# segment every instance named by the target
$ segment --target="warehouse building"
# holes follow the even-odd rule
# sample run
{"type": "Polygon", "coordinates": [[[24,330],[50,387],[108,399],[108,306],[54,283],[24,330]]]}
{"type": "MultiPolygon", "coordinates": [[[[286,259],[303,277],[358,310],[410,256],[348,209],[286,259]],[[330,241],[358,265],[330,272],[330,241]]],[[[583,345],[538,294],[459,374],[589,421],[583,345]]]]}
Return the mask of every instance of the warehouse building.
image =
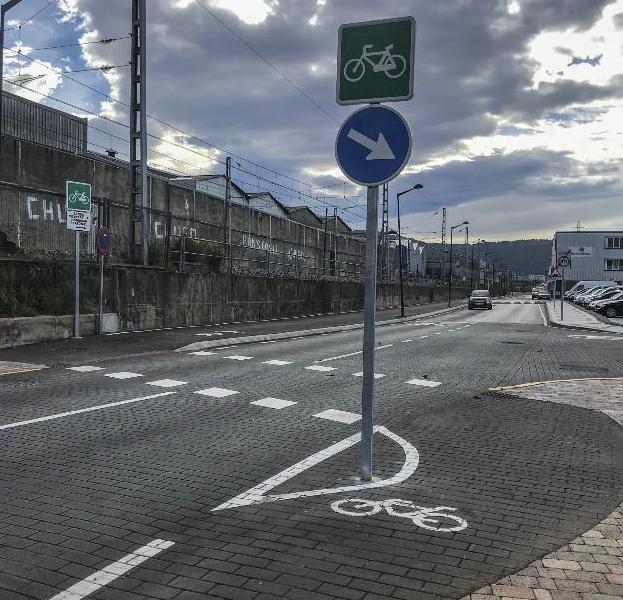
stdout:
{"type": "Polygon", "coordinates": [[[561,231],[555,233],[552,244],[551,265],[555,267],[558,257],[568,251],[571,259],[571,265],[565,271],[565,277],[568,283],[567,288],[578,281],[586,280],[599,281],[607,281],[611,280],[619,282],[623,279],[623,231],[561,231]]]}

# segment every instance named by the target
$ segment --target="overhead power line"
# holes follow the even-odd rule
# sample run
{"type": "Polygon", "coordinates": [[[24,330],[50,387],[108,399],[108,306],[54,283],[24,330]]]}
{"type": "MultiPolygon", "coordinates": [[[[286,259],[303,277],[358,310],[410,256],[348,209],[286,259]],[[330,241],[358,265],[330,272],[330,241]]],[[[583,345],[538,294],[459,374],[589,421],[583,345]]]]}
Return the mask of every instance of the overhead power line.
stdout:
{"type": "Polygon", "coordinates": [[[257,50],[230,26],[224,21],[213,11],[199,0],[195,0],[195,3],[205,10],[205,11],[253,54],[267,65],[314,106],[328,117],[335,123],[338,123],[334,116],[312,98],[294,82],[289,78],[273,63],[257,50]]]}
{"type": "Polygon", "coordinates": [[[103,38],[97,40],[58,45],[35,48],[28,48],[29,53],[34,52],[68,48],[73,47],[78,47],[99,44],[106,45],[115,42],[123,40],[130,39],[131,37],[129,34],[124,36],[103,38]]]}
{"type": "Polygon", "coordinates": [[[48,9],[51,5],[56,3],[59,0],[49,0],[46,4],[31,16],[28,18],[22,21],[17,25],[9,28],[5,28],[5,32],[20,29],[24,25],[31,22],[48,9]]]}

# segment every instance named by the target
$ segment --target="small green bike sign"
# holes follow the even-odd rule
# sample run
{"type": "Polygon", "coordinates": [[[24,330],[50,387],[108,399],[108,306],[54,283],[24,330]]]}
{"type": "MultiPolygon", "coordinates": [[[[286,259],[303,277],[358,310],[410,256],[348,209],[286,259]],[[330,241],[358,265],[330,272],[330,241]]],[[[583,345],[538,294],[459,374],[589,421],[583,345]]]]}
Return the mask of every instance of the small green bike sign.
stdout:
{"type": "Polygon", "coordinates": [[[66,183],[66,206],[67,210],[85,211],[90,212],[91,210],[91,184],[68,181],[66,183]]]}
{"type": "Polygon", "coordinates": [[[392,19],[346,24],[341,26],[339,30],[338,53],[337,102],[342,105],[363,103],[410,100],[413,96],[413,69],[416,25],[412,16],[392,19]]]}

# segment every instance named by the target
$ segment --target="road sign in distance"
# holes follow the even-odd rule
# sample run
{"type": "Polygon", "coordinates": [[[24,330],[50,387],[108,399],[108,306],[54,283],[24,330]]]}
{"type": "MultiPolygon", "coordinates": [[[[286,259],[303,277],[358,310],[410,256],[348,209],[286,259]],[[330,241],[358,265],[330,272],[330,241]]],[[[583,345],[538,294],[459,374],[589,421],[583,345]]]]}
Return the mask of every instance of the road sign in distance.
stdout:
{"type": "Polygon", "coordinates": [[[565,255],[558,257],[558,267],[563,268],[569,267],[570,263],[571,262],[569,257],[565,255]]]}
{"type": "Polygon", "coordinates": [[[104,256],[108,256],[112,250],[113,242],[113,234],[111,230],[105,227],[101,227],[97,230],[96,237],[96,246],[98,251],[100,255],[104,256]]]}
{"type": "Polygon", "coordinates": [[[338,51],[337,102],[344,105],[377,102],[404,101],[413,98],[413,71],[416,25],[415,20],[410,17],[345,24],[339,27],[338,51]]]}
{"type": "Polygon", "coordinates": [[[349,116],[338,133],[336,144],[336,159],[343,173],[352,181],[360,185],[371,186],[379,185],[392,179],[400,173],[408,161],[411,153],[411,133],[408,125],[400,113],[388,107],[375,105],[360,109],[349,116]]]}

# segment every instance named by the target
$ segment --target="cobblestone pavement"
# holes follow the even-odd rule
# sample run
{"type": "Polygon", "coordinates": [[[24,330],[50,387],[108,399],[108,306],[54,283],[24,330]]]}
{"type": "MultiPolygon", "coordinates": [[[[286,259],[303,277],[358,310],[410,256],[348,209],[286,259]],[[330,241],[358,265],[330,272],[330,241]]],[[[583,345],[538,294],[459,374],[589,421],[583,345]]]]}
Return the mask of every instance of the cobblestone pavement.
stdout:
{"type": "MultiPolygon", "coordinates": [[[[510,598],[520,598],[538,600],[613,600],[623,598],[623,503],[603,521],[568,544],[538,560],[513,575],[506,577],[467,596],[462,600],[504,600],[510,598]]],[[[500,391],[504,396],[573,405],[604,413],[623,426],[623,380],[605,380],[563,381],[517,387],[500,391]]]]}
{"type": "MultiPolygon", "coordinates": [[[[521,363],[534,345],[550,338],[537,306],[512,304],[481,312],[460,311],[442,318],[381,328],[378,335],[373,487],[364,487],[359,475],[361,331],[190,353],[163,352],[109,355],[42,370],[0,378],[0,599],[5,600],[194,600],[222,599],[285,600],[457,599],[514,573],[593,528],[618,506],[623,496],[623,430],[606,415],[576,407],[526,398],[493,397],[481,391],[498,383],[511,366],[521,363]]],[[[610,351],[614,359],[623,354],[618,345],[610,351]]],[[[587,347],[581,340],[569,339],[569,345],[587,347]]]]}

